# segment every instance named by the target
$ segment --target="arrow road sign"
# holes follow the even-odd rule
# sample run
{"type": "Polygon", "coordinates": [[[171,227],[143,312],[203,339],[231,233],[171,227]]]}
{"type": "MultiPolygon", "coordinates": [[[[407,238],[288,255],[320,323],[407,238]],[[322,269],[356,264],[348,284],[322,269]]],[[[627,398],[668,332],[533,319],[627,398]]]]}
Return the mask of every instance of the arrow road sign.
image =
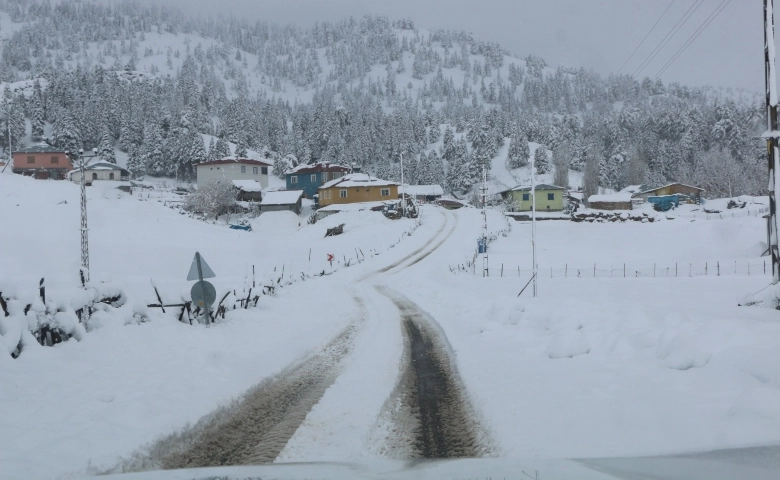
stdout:
{"type": "Polygon", "coordinates": [[[197,252],[196,252],[190,269],[187,278],[188,281],[195,280],[201,280],[204,278],[212,278],[216,276],[212,269],[208,265],[201,255],[197,252]],[[199,275],[199,267],[198,263],[200,263],[200,267],[202,271],[202,276],[199,275]]]}
{"type": "Polygon", "coordinates": [[[191,297],[194,305],[205,309],[207,307],[212,305],[216,299],[216,291],[214,286],[210,282],[203,280],[205,281],[199,281],[194,284],[191,289],[191,297]]]}

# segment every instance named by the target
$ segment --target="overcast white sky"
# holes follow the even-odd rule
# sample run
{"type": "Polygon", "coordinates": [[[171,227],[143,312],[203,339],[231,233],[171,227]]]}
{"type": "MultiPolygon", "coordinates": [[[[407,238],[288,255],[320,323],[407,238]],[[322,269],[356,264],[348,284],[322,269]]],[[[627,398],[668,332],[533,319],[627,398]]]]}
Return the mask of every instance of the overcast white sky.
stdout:
{"type": "Polygon", "coordinates": [[[763,61],[762,0],[606,0],[204,0],[145,0],[185,6],[187,11],[199,11],[207,15],[232,14],[251,20],[262,19],[277,22],[310,25],[316,21],[335,21],[351,15],[359,17],[365,14],[385,14],[392,18],[411,17],[420,28],[463,29],[472,32],[479,39],[498,42],[521,57],[531,53],[542,56],[552,65],[585,66],[603,74],[618,71],[635,48],[666,9],[671,6],[650,35],[622,72],[632,74],[690,8],[690,16],[652,62],[637,77],[654,76],[715,10],[722,1],[727,2],[726,7],[662,76],[664,82],[677,81],[691,85],[708,85],[744,88],[753,91],[764,91],[763,61]]]}

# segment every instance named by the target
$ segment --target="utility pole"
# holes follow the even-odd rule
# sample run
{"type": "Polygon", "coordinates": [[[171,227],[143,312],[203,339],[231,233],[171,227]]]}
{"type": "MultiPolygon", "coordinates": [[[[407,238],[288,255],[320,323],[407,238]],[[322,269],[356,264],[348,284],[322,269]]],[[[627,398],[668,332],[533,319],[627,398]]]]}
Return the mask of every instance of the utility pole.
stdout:
{"type": "Polygon", "coordinates": [[[8,160],[6,164],[4,166],[1,173],[5,172],[5,170],[12,162],[12,143],[10,125],[10,121],[7,121],[8,135],[8,160]]]}
{"type": "Polygon", "coordinates": [[[531,155],[531,188],[532,210],[532,256],[533,268],[532,272],[533,292],[533,296],[537,297],[537,265],[535,247],[535,212],[536,208],[535,195],[535,170],[534,155],[531,155]]]}
{"type": "Polygon", "coordinates": [[[487,170],[483,164],[482,172],[483,176],[481,189],[482,199],[483,231],[482,239],[483,251],[483,277],[489,277],[489,267],[487,247],[487,224],[486,209],[487,185],[487,170]]]}
{"type": "Polygon", "coordinates": [[[402,216],[405,217],[406,190],[404,184],[404,178],[403,159],[404,153],[403,150],[400,154],[401,162],[400,161],[401,177],[401,189],[402,187],[401,204],[402,216]]]}
{"type": "Polygon", "coordinates": [[[778,227],[776,207],[776,193],[780,188],[780,181],[777,177],[778,170],[778,135],[779,137],[777,106],[778,102],[775,67],[775,47],[773,9],[773,0],[764,0],[764,34],[765,46],[764,50],[767,118],[767,131],[764,135],[767,141],[767,152],[769,176],[769,198],[770,214],[768,226],[768,234],[770,241],[769,249],[772,263],[773,283],[780,281],[780,266],[779,261],[780,251],[778,247],[778,227]]]}
{"type": "Polygon", "coordinates": [[[78,153],[65,152],[73,161],[77,162],[81,177],[80,185],[81,195],[81,268],[80,275],[83,287],[90,281],[89,266],[88,224],[87,219],[86,182],[86,165],[89,160],[97,156],[97,149],[93,149],[93,155],[85,157],[83,149],[79,149],[78,153]]]}

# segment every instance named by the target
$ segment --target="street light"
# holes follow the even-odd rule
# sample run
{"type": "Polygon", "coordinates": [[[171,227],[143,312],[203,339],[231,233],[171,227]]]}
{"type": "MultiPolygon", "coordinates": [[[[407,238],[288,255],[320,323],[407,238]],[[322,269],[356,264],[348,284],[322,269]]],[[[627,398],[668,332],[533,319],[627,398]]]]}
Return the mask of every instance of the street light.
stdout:
{"type": "Polygon", "coordinates": [[[80,184],[81,188],[81,265],[80,275],[83,287],[90,281],[89,274],[89,257],[88,234],[86,194],[86,172],[85,174],[86,165],[90,159],[97,157],[97,149],[94,147],[92,155],[84,155],[84,149],[79,149],[78,153],[65,152],[72,162],[77,163],[81,176],[81,180],[80,184]]]}

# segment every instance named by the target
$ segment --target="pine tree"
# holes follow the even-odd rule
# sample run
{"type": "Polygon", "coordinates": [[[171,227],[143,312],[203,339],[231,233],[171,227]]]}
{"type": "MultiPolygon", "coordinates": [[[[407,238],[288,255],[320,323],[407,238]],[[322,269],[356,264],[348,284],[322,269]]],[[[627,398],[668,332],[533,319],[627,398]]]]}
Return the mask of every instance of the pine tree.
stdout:
{"type": "Polygon", "coordinates": [[[544,174],[549,173],[550,169],[550,163],[546,148],[541,144],[534,153],[534,163],[535,168],[539,174],[544,174]]]}
{"type": "Polygon", "coordinates": [[[98,155],[104,160],[111,163],[116,163],[116,159],[114,147],[114,141],[107,126],[104,126],[102,129],[98,146],[98,155]]]}
{"type": "Polygon", "coordinates": [[[512,139],[511,138],[508,154],[508,162],[510,170],[522,167],[528,164],[530,155],[530,151],[528,143],[524,136],[518,131],[512,139]]]}
{"type": "Polygon", "coordinates": [[[32,127],[32,134],[31,136],[33,141],[40,141],[44,135],[45,113],[43,103],[42,93],[39,81],[36,79],[34,86],[34,90],[31,98],[30,111],[30,116],[32,127]]]}
{"type": "Polygon", "coordinates": [[[235,154],[234,154],[236,158],[247,158],[248,154],[246,145],[242,142],[239,142],[235,150],[235,154]]]}
{"type": "Polygon", "coordinates": [[[216,159],[222,159],[231,155],[230,148],[228,142],[226,142],[224,138],[220,136],[217,141],[215,147],[215,155],[216,159]]]}
{"type": "Polygon", "coordinates": [[[207,157],[207,161],[213,161],[218,159],[216,155],[217,155],[216,147],[215,142],[213,137],[212,137],[209,142],[207,157]]]}
{"type": "Polygon", "coordinates": [[[145,176],[146,172],[146,168],[145,161],[140,151],[140,147],[134,146],[131,149],[127,162],[127,168],[130,172],[133,178],[137,179],[141,179],[145,176]]]}

